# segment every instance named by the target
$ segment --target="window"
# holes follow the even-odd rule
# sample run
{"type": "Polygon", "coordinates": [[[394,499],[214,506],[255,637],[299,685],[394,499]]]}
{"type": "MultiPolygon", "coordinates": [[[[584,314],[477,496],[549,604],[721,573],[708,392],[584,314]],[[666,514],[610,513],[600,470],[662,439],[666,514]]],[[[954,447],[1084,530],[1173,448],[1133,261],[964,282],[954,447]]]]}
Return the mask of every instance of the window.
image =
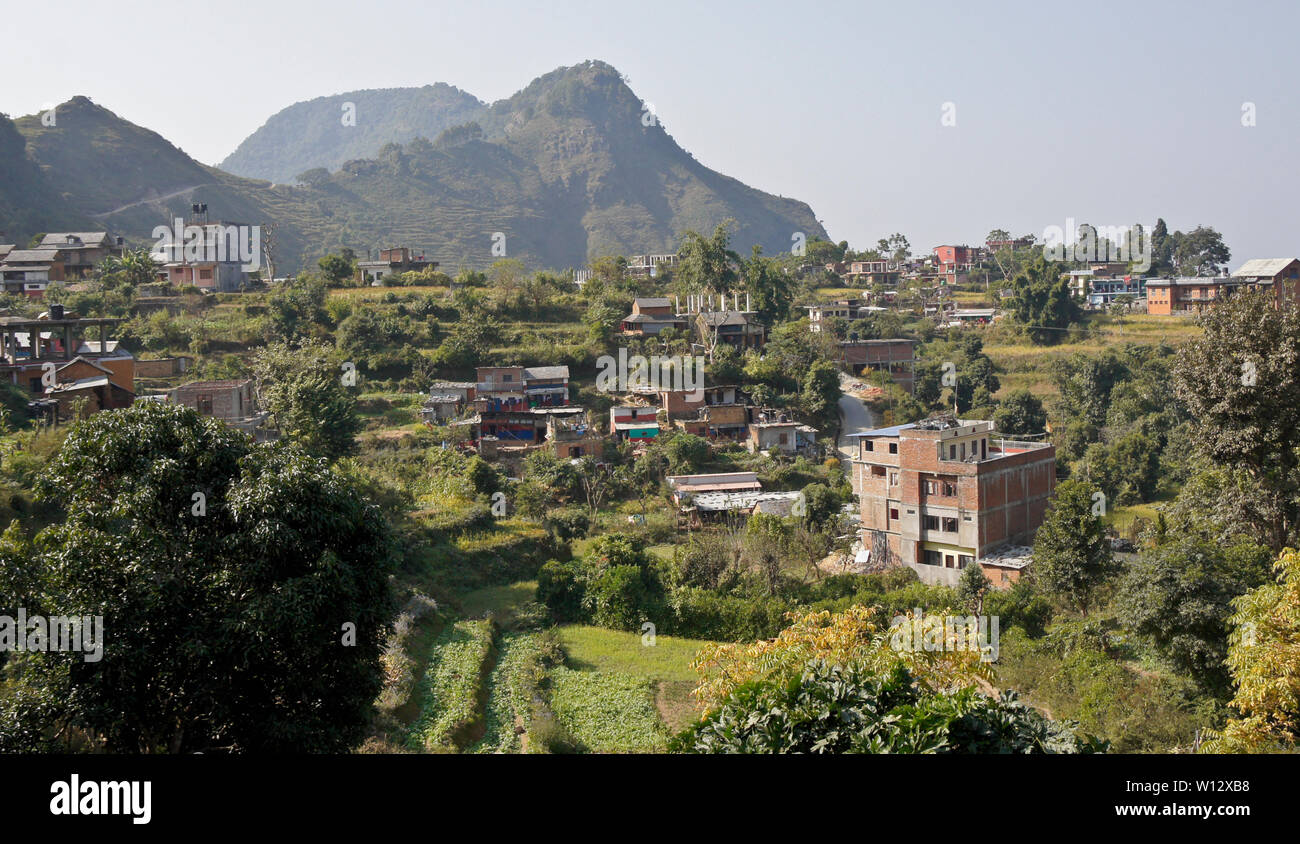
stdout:
{"type": "Polygon", "coordinates": [[[893,521],[899,520],[899,512],[897,508],[889,508],[889,519],[893,521]]]}
{"type": "Polygon", "coordinates": [[[940,521],[938,516],[928,515],[923,515],[923,529],[928,531],[931,530],[939,530],[940,526],[940,521]]]}
{"type": "Polygon", "coordinates": [[[974,562],[974,559],[972,555],[962,554],[958,556],[958,567],[962,569],[974,562]]]}
{"type": "Polygon", "coordinates": [[[211,394],[200,394],[196,396],[196,410],[200,415],[213,416],[213,398],[211,394]]]}
{"type": "Polygon", "coordinates": [[[949,460],[956,460],[956,445],[949,445],[949,460]]]}
{"type": "Polygon", "coordinates": [[[924,483],[924,490],[927,495],[932,495],[937,494],[937,483],[932,480],[926,480],[924,483]]]}
{"type": "Polygon", "coordinates": [[[891,442],[889,445],[889,454],[898,454],[898,444],[891,442]]]}
{"type": "Polygon", "coordinates": [[[863,449],[869,452],[874,451],[874,441],[868,440],[863,440],[863,449]]]}
{"type": "Polygon", "coordinates": [[[505,373],[502,377],[503,382],[513,382],[513,374],[505,373]]]}
{"type": "Polygon", "coordinates": [[[945,481],[942,486],[942,495],[951,497],[957,494],[956,486],[954,483],[945,481]]]}
{"type": "Polygon", "coordinates": [[[945,568],[955,568],[955,559],[953,555],[949,554],[945,556],[945,568]]]}
{"type": "Polygon", "coordinates": [[[958,520],[955,518],[950,518],[946,517],[942,519],[942,530],[946,532],[956,532],[958,529],[958,520]]]}
{"type": "Polygon", "coordinates": [[[966,457],[966,443],[962,441],[960,449],[961,458],[963,461],[966,457]]]}
{"type": "Polygon", "coordinates": [[[941,556],[938,551],[930,550],[923,550],[923,557],[922,561],[924,565],[941,566],[941,556]]]}
{"type": "Polygon", "coordinates": [[[894,486],[898,485],[898,475],[895,471],[895,473],[890,473],[889,480],[889,485],[894,486]]]}
{"type": "Polygon", "coordinates": [[[886,473],[885,468],[882,466],[873,465],[871,468],[871,472],[873,476],[878,477],[884,477],[886,473]]]}

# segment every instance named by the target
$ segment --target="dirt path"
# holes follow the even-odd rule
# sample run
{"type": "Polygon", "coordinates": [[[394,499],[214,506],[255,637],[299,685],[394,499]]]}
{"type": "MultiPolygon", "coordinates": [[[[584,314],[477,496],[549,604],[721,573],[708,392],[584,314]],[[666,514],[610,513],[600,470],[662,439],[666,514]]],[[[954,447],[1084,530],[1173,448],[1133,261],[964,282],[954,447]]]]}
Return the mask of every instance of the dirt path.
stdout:
{"type": "Polygon", "coordinates": [[[162,195],[148,198],[132,202],[106,212],[102,212],[89,215],[93,218],[103,218],[118,213],[127,209],[141,205],[163,201],[188,193],[198,188],[212,185],[214,183],[205,183],[188,187],[162,195]]]}

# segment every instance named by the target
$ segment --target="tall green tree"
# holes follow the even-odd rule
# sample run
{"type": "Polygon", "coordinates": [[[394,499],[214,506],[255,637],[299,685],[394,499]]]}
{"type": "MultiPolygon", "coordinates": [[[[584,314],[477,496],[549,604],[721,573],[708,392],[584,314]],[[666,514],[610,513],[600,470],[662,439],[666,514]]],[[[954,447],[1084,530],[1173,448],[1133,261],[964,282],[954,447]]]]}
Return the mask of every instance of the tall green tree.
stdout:
{"type": "Polygon", "coordinates": [[[328,346],[320,343],[308,343],[295,347],[282,343],[274,343],[258,351],[253,362],[259,397],[280,432],[312,455],[332,460],[353,453],[356,447],[355,437],[362,427],[357,411],[354,385],[345,386],[344,382],[349,372],[328,346]]]}
{"type": "Polygon", "coordinates": [[[716,227],[711,237],[706,237],[692,230],[685,233],[679,253],[678,278],[686,283],[689,289],[712,292],[717,294],[734,292],[739,278],[739,271],[742,261],[739,255],[729,248],[730,230],[735,221],[726,220],[716,227]]]}
{"type": "Polygon", "coordinates": [[[1093,510],[1098,500],[1093,497],[1100,491],[1080,480],[1066,480],[1057,486],[1042,525],[1037,530],[1033,547],[1033,577],[1046,593],[1072,606],[1086,616],[1096,590],[1117,572],[1111,548],[1098,513],[1093,510]]]}
{"type": "Polygon", "coordinates": [[[11,693],[0,698],[0,750],[44,751],[79,747],[129,753],[224,751],[249,752],[343,752],[355,747],[362,737],[383,678],[378,658],[393,609],[388,584],[393,549],[382,516],[349,480],[287,442],[255,447],[248,437],[219,422],[173,404],[138,403],[130,408],[97,414],[76,425],[41,479],[40,493],[63,504],[67,515],[23,545],[11,530],[0,542],[0,596],[17,593],[31,614],[103,617],[101,659],[89,661],[80,652],[25,652],[6,667],[11,693]]]}
{"type": "Polygon", "coordinates": [[[1276,309],[1265,293],[1239,293],[1201,316],[1202,334],[1180,346],[1174,370],[1174,392],[1191,414],[1195,434],[1187,444],[1210,464],[1228,471],[1229,482],[1213,500],[1204,502],[1207,509],[1219,511],[1223,521],[1249,524],[1275,552],[1297,541],[1300,522],[1300,367],[1300,313],[1292,308],[1276,309]]]}
{"type": "Polygon", "coordinates": [[[1226,547],[1191,537],[1182,537],[1143,553],[1124,576],[1116,603],[1124,626],[1151,641],[1159,652],[1178,670],[1214,694],[1230,690],[1230,678],[1226,663],[1230,615],[1234,599],[1268,580],[1272,560],[1267,548],[1247,542],[1226,547]]]}
{"type": "Polygon", "coordinates": [[[1062,275],[1063,267],[1061,263],[1049,261],[1040,253],[1037,259],[1023,267],[1013,278],[1011,286],[1014,295],[1007,309],[1016,322],[1020,324],[1035,343],[1043,344],[1056,343],[1064,338],[1064,330],[1081,319],[1081,311],[1070,291],[1068,278],[1062,275]]]}

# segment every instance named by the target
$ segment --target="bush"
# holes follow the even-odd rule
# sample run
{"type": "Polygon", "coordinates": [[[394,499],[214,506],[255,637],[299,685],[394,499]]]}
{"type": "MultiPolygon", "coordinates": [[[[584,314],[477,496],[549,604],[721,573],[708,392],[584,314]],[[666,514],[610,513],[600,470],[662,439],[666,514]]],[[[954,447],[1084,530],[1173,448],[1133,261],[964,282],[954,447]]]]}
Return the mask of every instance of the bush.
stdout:
{"type": "Polygon", "coordinates": [[[581,564],[576,562],[564,562],[553,560],[544,564],[538,572],[537,600],[549,608],[557,622],[578,622],[587,620],[583,604],[583,597],[585,589],[581,564]]]}
{"type": "Polygon", "coordinates": [[[913,681],[912,675],[900,663],[889,673],[877,674],[855,666],[830,665],[817,659],[807,665],[799,678],[752,681],[737,688],[722,705],[673,740],[672,749],[691,753],[932,753],[955,754],[998,753],[1089,753],[1105,751],[1105,743],[1075,732],[1075,724],[1053,721],[1017,699],[1012,691],[994,699],[969,688],[940,692],[913,681]]]}

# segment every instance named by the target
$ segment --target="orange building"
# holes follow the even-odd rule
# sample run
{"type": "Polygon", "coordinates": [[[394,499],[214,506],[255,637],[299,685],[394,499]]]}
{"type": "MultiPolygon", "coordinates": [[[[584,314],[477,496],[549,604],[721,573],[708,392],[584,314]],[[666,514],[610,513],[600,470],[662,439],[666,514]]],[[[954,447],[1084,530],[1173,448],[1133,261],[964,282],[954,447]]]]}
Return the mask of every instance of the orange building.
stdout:
{"type": "Polygon", "coordinates": [[[1263,290],[1271,292],[1275,306],[1293,305],[1300,300],[1300,259],[1292,258],[1252,259],[1229,276],[1150,279],[1146,282],[1147,309],[1149,314],[1168,315],[1200,312],[1238,289],[1263,290]]]}

